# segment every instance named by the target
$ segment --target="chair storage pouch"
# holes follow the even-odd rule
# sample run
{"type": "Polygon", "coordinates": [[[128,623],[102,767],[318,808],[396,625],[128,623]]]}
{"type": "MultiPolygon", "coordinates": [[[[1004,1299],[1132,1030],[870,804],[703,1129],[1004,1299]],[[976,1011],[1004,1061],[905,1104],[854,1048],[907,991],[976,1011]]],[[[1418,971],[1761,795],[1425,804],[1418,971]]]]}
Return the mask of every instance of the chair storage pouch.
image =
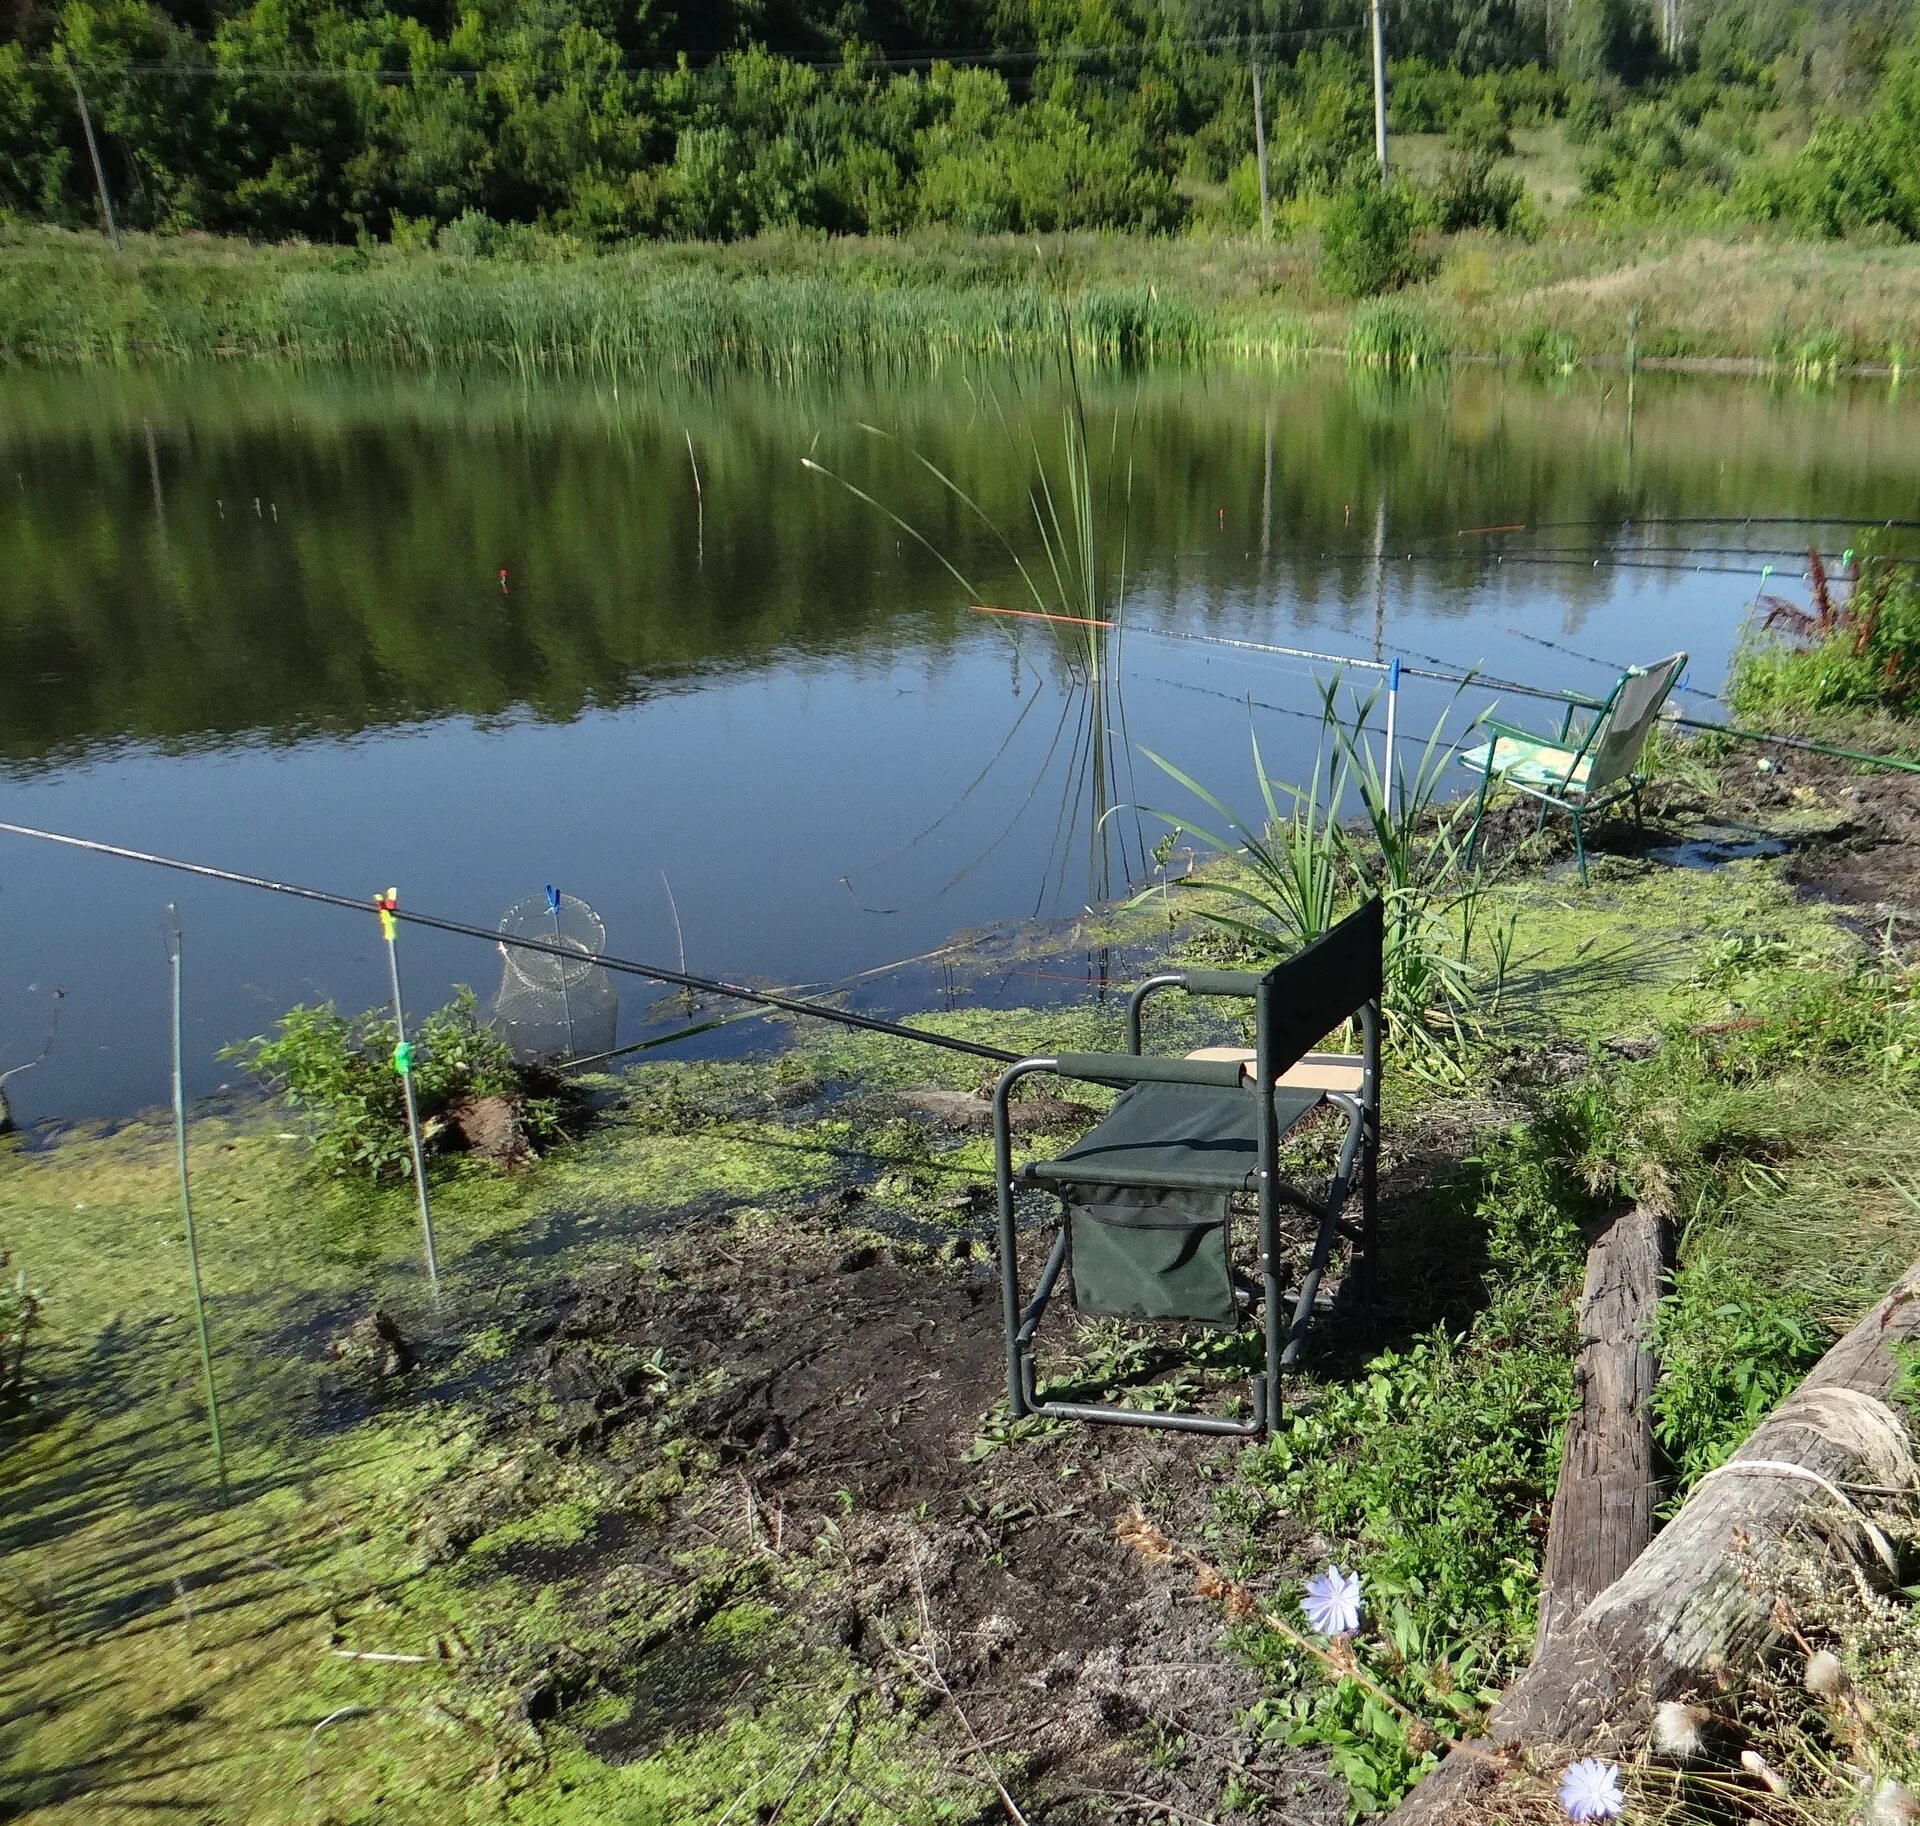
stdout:
{"type": "Polygon", "coordinates": [[[1068,1186],[1061,1188],[1069,1231],[1074,1302],[1079,1311],[1115,1317],[1187,1321],[1233,1328],[1239,1321],[1230,1269],[1228,1238],[1229,1201],[1226,1194],[1193,1190],[1068,1186]]]}

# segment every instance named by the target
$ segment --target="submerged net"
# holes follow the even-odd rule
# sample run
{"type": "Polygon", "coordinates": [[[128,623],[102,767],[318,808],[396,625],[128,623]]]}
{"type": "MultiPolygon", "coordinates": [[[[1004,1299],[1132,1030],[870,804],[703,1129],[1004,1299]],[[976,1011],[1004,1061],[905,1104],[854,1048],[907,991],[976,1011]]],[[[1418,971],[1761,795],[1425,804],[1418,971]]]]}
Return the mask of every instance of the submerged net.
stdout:
{"type": "Polygon", "coordinates": [[[492,1024],[522,1063],[590,1058],[611,1052],[616,1044],[620,999],[606,970],[597,961],[606,943],[605,925],[591,906],[574,896],[549,890],[512,906],[497,925],[503,939],[527,939],[564,948],[568,955],[558,956],[502,943],[503,973],[491,1013],[492,1024]]]}

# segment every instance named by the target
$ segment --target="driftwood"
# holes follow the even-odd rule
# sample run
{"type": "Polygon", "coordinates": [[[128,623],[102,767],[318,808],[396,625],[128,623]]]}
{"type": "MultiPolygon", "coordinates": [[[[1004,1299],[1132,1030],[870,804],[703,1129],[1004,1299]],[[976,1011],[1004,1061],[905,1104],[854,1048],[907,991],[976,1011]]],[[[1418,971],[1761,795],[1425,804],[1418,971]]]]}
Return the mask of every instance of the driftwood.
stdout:
{"type": "Polygon", "coordinates": [[[1726,1466],[1704,1478],[1652,1545],[1567,1628],[1557,1634],[1494,1708],[1487,1740],[1449,1758],[1413,1791],[1391,1818],[1393,1826],[1491,1816],[1512,1762],[1529,1746],[1553,1750],[1555,1759],[1587,1753],[1617,1755],[1630,1751],[1660,1701],[1709,1693],[1725,1675],[1753,1666],[1775,1636],[1770,1601],[1751,1572],[1790,1532],[1822,1534],[1835,1556],[1875,1571],[1885,1546],[1845,1493],[1847,1488],[1920,1495],[1920,1465],[1904,1423],[1885,1401],[1899,1374],[1891,1348],[1920,1336],[1920,1261],[1916,1263],[1754,1432],[1726,1466]]]}
{"type": "Polygon", "coordinates": [[[1669,1225],[1661,1214],[1636,1206],[1615,1216],[1597,1236],[1589,1252],[1581,1307],[1575,1384],[1579,1405],[1569,1420],[1543,1563],[1536,1656],[1575,1621],[1597,1595],[1621,1576],[1654,1538],[1654,1446],[1651,1403],[1657,1368],[1652,1336],[1667,1260],[1669,1225]]]}

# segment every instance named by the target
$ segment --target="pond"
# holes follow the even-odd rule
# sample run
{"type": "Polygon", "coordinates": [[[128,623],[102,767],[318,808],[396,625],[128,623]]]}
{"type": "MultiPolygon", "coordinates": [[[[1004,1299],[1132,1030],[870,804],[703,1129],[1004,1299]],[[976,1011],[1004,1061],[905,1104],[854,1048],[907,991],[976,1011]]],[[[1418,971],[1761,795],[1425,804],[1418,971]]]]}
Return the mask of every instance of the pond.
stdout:
{"type": "MultiPolygon", "coordinates": [[[[1042,561],[1026,496],[1040,453],[1058,477],[1063,389],[1048,375],[966,372],[806,389],[634,379],[619,385],[232,366],[208,371],[0,374],[0,817],[360,896],[397,884],[405,905],[484,925],[549,882],[593,904],[622,954],[773,985],[847,984],[851,1005],[887,1012],[952,992],[1039,1000],[1097,989],[1103,960],[949,981],[937,952],[967,930],[1073,912],[1136,881],[1166,823],[1130,805],[1195,817],[1202,809],[1145,757],[1152,749],[1245,810],[1258,803],[1249,729],[1277,778],[1311,776],[1322,667],[1218,643],[1236,639],[1359,656],[1419,655],[1522,682],[1604,692],[1614,666],[1687,648],[1695,694],[1716,690],[1770,561],[1792,589],[1809,529],[1675,518],[1825,515],[1830,547],[1863,521],[1916,515],[1915,411],[1885,388],[1807,392],[1746,381],[1647,376],[1579,375],[1553,385],[1482,367],[1410,387],[1353,379],[1334,365],[1097,376],[1088,387],[1093,443],[1122,453],[1110,527],[1126,526],[1125,635],[1105,649],[1114,690],[1087,692],[1050,627],[975,610],[1034,606],[996,528],[1030,567],[1042,561]],[[928,465],[980,503],[976,518],[928,465]]],[[[177,903],[185,940],[190,1090],[205,1094],[233,1077],[216,1053],[302,999],[368,1007],[386,993],[375,920],[0,836],[0,1070],[40,1051],[61,990],[51,1054],[8,1086],[21,1121],[118,1115],[166,1097],[166,906],[177,903]]],[[[464,982],[491,996],[501,959],[474,941],[408,930],[401,949],[416,1013],[464,982]]],[[[1412,680],[1402,694],[1401,730],[1459,729],[1488,695],[1412,680]]],[[[624,980],[621,1040],[685,1011],[624,980]]],[[[729,1049],[767,1040],[750,1021],[686,1044],[729,1049]]]]}

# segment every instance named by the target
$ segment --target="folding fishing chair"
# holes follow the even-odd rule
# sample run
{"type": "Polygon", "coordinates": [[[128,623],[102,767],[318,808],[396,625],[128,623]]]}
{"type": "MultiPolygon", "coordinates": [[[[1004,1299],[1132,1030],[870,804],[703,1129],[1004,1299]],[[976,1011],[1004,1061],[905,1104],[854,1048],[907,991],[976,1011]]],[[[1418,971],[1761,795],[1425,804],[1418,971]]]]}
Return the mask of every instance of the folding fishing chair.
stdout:
{"type": "Polygon", "coordinates": [[[1200,970],[1154,976],[1134,991],[1127,1012],[1127,1053],[1069,1053],[1026,1059],[1006,1068],[994,1095],[994,1132],[1009,1411],[1014,1418],[1034,1414],[1253,1437],[1279,1425],[1281,1371],[1298,1360],[1323,1273],[1342,1235],[1355,1244],[1355,1277],[1364,1285],[1374,1253],[1379,1114],[1383,908],[1376,897],[1307,948],[1265,973],[1200,970]],[[1253,1376],[1250,1419],[1043,1398],[1037,1386],[1033,1340],[1063,1273],[1070,1273],[1073,1303],[1083,1313],[1240,1329],[1250,1305],[1234,1275],[1231,1236],[1234,1200],[1257,1200],[1257,1248],[1264,1368],[1253,1376]],[[1060,1157],[1013,1168],[1008,1095],[1022,1078],[1038,1072],[1124,1088],[1108,1116],[1060,1157]],[[1141,1014],[1147,996],[1167,987],[1202,996],[1252,998],[1256,1012],[1255,1049],[1208,1049],[1180,1060],[1141,1054],[1141,1014]],[[1345,1112],[1346,1130],[1326,1196],[1318,1201],[1280,1182],[1279,1139],[1324,1104],[1345,1112]],[[1029,1302],[1021,1306],[1014,1197],[1028,1187],[1053,1193],[1060,1202],[1059,1229],[1029,1302]],[[1280,1209],[1283,1201],[1318,1216],[1314,1245],[1288,1319],[1282,1312],[1280,1209]],[[1310,1053],[1309,1048],[1356,1016],[1362,1039],[1358,1055],[1310,1053]],[[1356,1170],[1360,1183],[1360,1220],[1342,1222],[1356,1170]]]}
{"type": "Polygon", "coordinates": [[[1498,782],[1541,801],[1536,831],[1543,830],[1548,810],[1562,810],[1571,816],[1579,878],[1583,886],[1588,882],[1583,819],[1629,797],[1637,826],[1641,824],[1640,790],[1646,779],[1637,769],[1654,721],[1687,664],[1688,655],[1682,651],[1645,668],[1631,668],[1620,677],[1584,732],[1576,737],[1572,727],[1578,704],[1570,704],[1556,737],[1542,737],[1489,718],[1482,724],[1492,739],[1458,756],[1460,764],[1482,776],[1465,860],[1472,865],[1491,787],[1498,782]]]}

